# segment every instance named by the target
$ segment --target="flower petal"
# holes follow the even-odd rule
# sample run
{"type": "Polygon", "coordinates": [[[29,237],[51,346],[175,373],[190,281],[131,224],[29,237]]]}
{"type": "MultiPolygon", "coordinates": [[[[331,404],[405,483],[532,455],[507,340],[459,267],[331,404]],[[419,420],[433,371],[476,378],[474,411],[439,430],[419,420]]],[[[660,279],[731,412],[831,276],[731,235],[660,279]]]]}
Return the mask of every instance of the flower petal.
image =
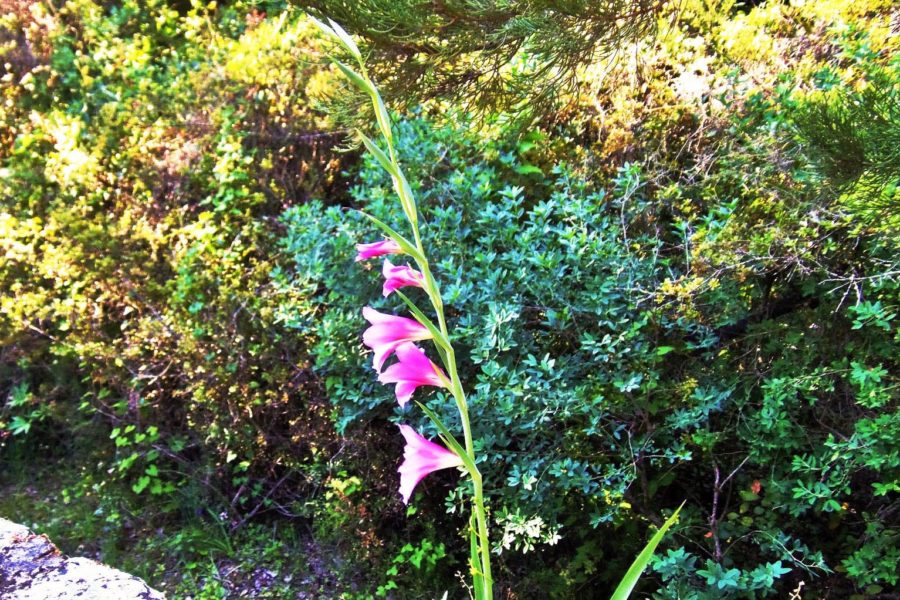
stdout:
{"type": "Polygon", "coordinates": [[[403,408],[408,401],[415,389],[422,386],[446,387],[446,377],[437,365],[430,361],[422,350],[410,342],[405,342],[395,347],[398,362],[390,366],[379,375],[378,381],[385,384],[396,383],[396,393],[398,401],[403,408]]]}
{"type": "Polygon", "coordinates": [[[381,313],[369,307],[363,307],[363,317],[372,325],[363,334],[363,343],[374,351],[374,365],[376,370],[380,372],[384,363],[401,343],[431,339],[432,335],[424,326],[412,319],[381,313]]]}
{"type": "Polygon", "coordinates": [[[401,476],[400,486],[399,490],[405,504],[408,504],[416,486],[426,475],[437,470],[459,466],[463,464],[462,459],[453,452],[424,438],[407,425],[401,423],[400,430],[406,441],[406,445],[404,449],[404,461],[397,470],[401,476]]]}
{"type": "Polygon", "coordinates": [[[424,277],[420,272],[404,265],[395,266],[389,260],[385,259],[382,271],[385,281],[383,285],[383,295],[386,297],[398,289],[409,286],[422,288],[424,284],[424,277]]]}

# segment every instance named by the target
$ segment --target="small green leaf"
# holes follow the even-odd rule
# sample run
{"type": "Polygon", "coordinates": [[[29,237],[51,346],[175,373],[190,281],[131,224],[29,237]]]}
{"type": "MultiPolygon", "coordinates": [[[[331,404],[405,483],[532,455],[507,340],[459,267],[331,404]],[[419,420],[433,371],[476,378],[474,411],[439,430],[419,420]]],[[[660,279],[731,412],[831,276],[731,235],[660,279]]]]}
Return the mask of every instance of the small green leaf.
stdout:
{"type": "Polygon", "coordinates": [[[363,133],[357,129],[357,134],[359,135],[367,149],[378,161],[386,171],[393,176],[396,176],[397,172],[395,167],[388,157],[374,142],[363,133]]]}
{"type": "Polygon", "coordinates": [[[20,416],[14,416],[9,424],[9,428],[13,435],[18,435],[27,434],[29,431],[31,426],[31,422],[25,419],[20,416]]]}
{"type": "Polygon", "coordinates": [[[337,66],[350,81],[360,89],[368,94],[372,95],[374,91],[370,83],[352,69],[337,59],[332,58],[332,62],[337,66]]]}
{"type": "Polygon", "coordinates": [[[24,382],[13,387],[9,396],[8,405],[13,408],[23,407],[32,398],[27,383],[24,382]]]}
{"type": "Polygon", "coordinates": [[[342,43],[345,47],[358,61],[362,60],[361,54],[357,46],[350,35],[336,22],[329,18],[328,20],[333,33],[342,43]]]}
{"type": "Polygon", "coordinates": [[[900,492],[900,487],[896,482],[880,483],[876,483],[878,482],[872,484],[875,496],[884,496],[891,492],[900,492]]]}
{"type": "Polygon", "coordinates": [[[138,481],[132,486],[132,490],[137,494],[142,493],[150,483],[151,479],[150,477],[145,475],[145,476],[140,477],[138,481]]]}
{"type": "Polygon", "coordinates": [[[530,164],[523,164],[516,167],[515,170],[518,174],[526,175],[533,174],[538,174],[543,175],[543,171],[538,167],[534,165],[530,164]]]}

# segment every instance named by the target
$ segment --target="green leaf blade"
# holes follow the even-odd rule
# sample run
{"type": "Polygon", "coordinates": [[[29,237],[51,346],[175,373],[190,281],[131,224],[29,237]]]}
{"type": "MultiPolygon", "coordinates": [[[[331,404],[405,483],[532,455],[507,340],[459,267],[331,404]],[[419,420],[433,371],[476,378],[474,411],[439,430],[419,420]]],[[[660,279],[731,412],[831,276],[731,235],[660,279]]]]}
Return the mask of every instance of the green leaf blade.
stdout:
{"type": "Polygon", "coordinates": [[[683,503],[653,536],[629,568],[611,597],[611,600],[627,600],[637,583],[641,575],[651,559],[657,546],[661,542],[667,531],[677,520],[679,514],[684,505],[683,503]]]}

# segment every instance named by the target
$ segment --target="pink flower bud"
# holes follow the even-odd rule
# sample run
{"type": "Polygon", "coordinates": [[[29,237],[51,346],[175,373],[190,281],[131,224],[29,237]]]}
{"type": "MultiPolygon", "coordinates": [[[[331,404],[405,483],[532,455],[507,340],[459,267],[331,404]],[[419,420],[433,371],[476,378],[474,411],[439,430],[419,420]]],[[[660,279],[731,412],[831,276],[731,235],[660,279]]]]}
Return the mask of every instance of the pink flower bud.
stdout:
{"type": "Polygon", "coordinates": [[[394,291],[402,287],[411,286],[422,288],[424,281],[422,273],[407,266],[394,266],[388,259],[384,259],[383,274],[385,281],[383,287],[383,293],[384,297],[388,296],[394,291]]]}
{"type": "Polygon", "coordinates": [[[400,246],[392,240],[383,240],[378,242],[361,244],[356,244],[356,249],[358,253],[355,259],[357,262],[388,254],[399,254],[403,252],[400,246]]]}

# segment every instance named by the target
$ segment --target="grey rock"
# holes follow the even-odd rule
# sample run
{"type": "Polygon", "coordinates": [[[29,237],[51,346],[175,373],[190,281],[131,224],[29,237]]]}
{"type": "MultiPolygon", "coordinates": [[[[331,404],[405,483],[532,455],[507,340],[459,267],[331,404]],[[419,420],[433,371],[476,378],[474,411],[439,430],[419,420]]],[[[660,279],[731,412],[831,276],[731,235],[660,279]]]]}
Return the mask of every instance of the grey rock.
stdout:
{"type": "Polygon", "coordinates": [[[165,600],[165,596],[152,588],[136,577],[86,558],[69,558],[63,555],[46,536],[34,534],[25,527],[0,518],[0,599],[12,600],[165,600]]]}

